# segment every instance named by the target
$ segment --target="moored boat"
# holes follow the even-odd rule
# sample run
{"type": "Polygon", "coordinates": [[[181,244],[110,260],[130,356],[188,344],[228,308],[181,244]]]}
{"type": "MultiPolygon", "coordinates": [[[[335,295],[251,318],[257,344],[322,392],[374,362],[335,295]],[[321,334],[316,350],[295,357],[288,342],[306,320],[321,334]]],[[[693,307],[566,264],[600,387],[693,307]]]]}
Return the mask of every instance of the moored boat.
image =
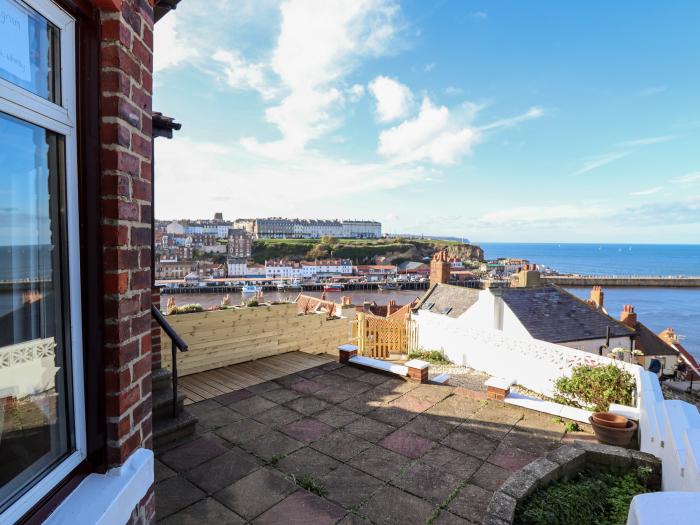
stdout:
{"type": "Polygon", "coordinates": [[[331,283],[324,285],[323,291],[326,292],[341,292],[344,288],[342,284],[334,283],[331,283]]]}
{"type": "Polygon", "coordinates": [[[399,283],[391,282],[386,282],[388,283],[383,283],[378,285],[379,290],[384,291],[390,291],[401,290],[403,286],[399,283]]]}
{"type": "Polygon", "coordinates": [[[242,290],[241,290],[243,294],[249,294],[258,293],[258,292],[262,291],[262,287],[260,286],[249,284],[247,284],[242,287],[242,290]]]}

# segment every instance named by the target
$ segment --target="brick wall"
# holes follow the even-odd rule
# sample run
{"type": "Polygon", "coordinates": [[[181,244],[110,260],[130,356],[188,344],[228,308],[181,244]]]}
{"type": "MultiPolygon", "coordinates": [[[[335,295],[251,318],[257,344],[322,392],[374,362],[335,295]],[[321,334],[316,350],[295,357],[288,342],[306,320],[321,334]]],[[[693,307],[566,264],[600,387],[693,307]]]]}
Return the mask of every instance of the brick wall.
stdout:
{"type": "Polygon", "coordinates": [[[107,457],[109,466],[120,465],[137,447],[151,447],[151,293],[150,256],[151,234],[151,121],[153,8],[147,0],[123,0],[118,11],[101,11],[100,81],[101,199],[104,270],[105,344],[105,378],[108,452],[107,457]]]}

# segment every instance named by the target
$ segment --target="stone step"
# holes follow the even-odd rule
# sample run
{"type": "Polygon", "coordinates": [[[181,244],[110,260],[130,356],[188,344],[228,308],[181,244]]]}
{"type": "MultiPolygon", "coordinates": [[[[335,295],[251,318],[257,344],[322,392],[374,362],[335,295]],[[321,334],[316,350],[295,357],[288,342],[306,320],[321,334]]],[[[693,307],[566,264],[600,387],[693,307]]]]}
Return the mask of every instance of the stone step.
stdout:
{"type": "Polygon", "coordinates": [[[183,409],[176,418],[158,418],[154,420],[153,429],[153,443],[156,450],[163,447],[178,441],[183,440],[195,433],[195,428],[198,418],[187,411],[183,409]]]}
{"type": "MultiPolygon", "coordinates": [[[[154,420],[158,418],[172,418],[172,386],[169,388],[152,392],[152,411],[154,420]]],[[[182,392],[178,391],[177,396],[177,401],[178,413],[182,411],[185,397],[182,392]]]]}
{"type": "Polygon", "coordinates": [[[162,368],[158,368],[152,371],[152,391],[154,392],[159,391],[165,389],[172,389],[172,376],[170,371],[166,369],[162,368]]]}

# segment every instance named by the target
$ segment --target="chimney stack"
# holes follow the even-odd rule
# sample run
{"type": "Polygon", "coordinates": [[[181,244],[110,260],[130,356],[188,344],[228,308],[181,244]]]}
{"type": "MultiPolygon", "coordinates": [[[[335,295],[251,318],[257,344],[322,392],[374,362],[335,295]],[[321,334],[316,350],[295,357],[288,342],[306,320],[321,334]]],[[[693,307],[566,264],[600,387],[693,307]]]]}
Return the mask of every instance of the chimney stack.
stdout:
{"type": "Polygon", "coordinates": [[[632,305],[624,305],[621,314],[620,318],[620,322],[630,327],[631,328],[635,328],[637,323],[637,316],[632,305]]]}
{"type": "Polygon", "coordinates": [[[430,264],[430,282],[431,286],[438,283],[444,284],[449,282],[450,274],[450,264],[448,260],[447,252],[446,250],[442,250],[435,253],[430,264]]]}
{"type": "Polygon", "coordinates": [[[600,309],[604,309],[604,293],[601,286],[593,286],[591,291],[589,300],[596,308],[600,309]]]}

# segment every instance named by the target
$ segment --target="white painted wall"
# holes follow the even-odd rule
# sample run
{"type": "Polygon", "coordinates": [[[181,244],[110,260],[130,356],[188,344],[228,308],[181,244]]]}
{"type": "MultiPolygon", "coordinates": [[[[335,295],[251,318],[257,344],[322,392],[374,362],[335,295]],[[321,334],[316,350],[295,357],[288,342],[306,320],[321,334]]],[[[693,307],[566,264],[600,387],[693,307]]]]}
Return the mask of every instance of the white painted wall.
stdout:
{"type": "MultiPolygon", "coordinates": [[[[595,339],[558,343],[564,346],[596,354],[597,355],[600,347],[606,344],[606,338],[598,338],[600,339],[595,339]]],[[[610,339],[610,349],[619,347],[628,350],[632,350],[632,340],[628,337],[616,337],[610,339]]]]}

